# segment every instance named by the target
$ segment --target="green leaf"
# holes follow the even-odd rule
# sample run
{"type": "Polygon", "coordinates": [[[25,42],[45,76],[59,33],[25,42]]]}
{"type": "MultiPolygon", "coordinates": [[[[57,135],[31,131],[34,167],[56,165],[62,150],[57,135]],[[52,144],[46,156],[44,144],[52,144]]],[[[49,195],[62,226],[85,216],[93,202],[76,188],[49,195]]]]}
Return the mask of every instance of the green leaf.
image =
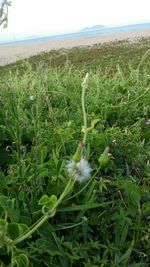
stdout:
{"type": "Polygon", "coordinates": [[[20,191],[18,195],[18,197],[19,201],[23,202],[25,199],[25,192],[21,191],[20,191]]]}
{"type": "Polygon", "coordinates": [[[43,146],[40,152],[40,160],[41,164],[43,164],[45,159],[46,159],[46,158],[48,151],[47,146],[43,146]]]}
{"type": "Polygon", "coordinates": [[[55,231],[55,227],[50,224],[49,222],[45,222],[38,230],[38,234],[39,232],[40,236],[43,236],[47,238],[49,236],[50,238],[51,233],[55,231]]]}
{"type": "Polygon", "coordinates": [[[122,255],[119,261],[119,263],[122,263],[124,267],[125,265],[126,267],[126,265],[129,259],[133,249],[134,245],[134,241],[133,239],[129,247],[126,252],[122,255]]]}
{"type": "Polygon", "coordinates": [[[6,228],[8,234],[11,239],[16,239],[20,234],[19,224],[15,223],[8,223],[6,227],[6,228]]]}
{"type": "Polygon", "coordinates": [[[18,256],[14,257],[14,260],[17,266],[18,267],[28,267],[29,266],[29,262],[28,258],[26,254],[21,254],[18,256]]]}
{"type": "Polygon", "coordinates": [[[19,224],[19,229],[20,235],[21,235],[27,231],[28,230],[29,230],[28,226],[25,224],[19,224]]]}
{"type": "Polygon", "coordinates": [[[101,119],[95,119],[91,121],[91,127],[89,128],[93,129],[95,126],[100,120],[101,119]]]}
{"type": "Polygon", "coordinates": [[[9,209],[8,212],[8,217],[10,218],[11,222],[16,222],[17,224],[20,219],[20,211],[21,210],[17,209],[12,208],[14,209],[9,209]]]}
{"type": "Polygon", "coordinates": [[[123,185],[125,192],[125,194],[126,196],[129,209],[129,211],[130,211],[132,215],[134,215],[138,212],[140,212],[140,201],[141,197],[139,189],[136,184],[131,181],[125,181],[123,185]]]}
{"type": "Polygon", "coordinates": [[[7,222],[5,221],[7,220],[1,219],[0,220],[0,227],[3,226],[5,226],[7,222]]]}
{"type": "Polygon", "coordinates": [[[25,224],[9,223],[8,222],[6,229],[9,236],[12,240],[16,239],[18,237],[28,230],[28,226],[25,224]]]}
{"type": "Polygon", "coordinates": [[[50,197],[49,197],[46,195],[45,195],[41,197],[38,203],[38,205],[46,205],[50,203],[50,197]]]}
{"type": "Polygon", "coordinates": [[[80,205],[75,205],[70,207],[69,205],[69,207],[59,208],[58,211],[61,212],[71,211],[86,210],[100,207],[104,207],[110,204],[112,204],[111,200],[110,202],[100,203],[91,203],[80,205]]]}
{"type": "Polygon", "coordinates": [[[42,169],[44,170],[40,170],[42,171],[38,173],[37,180],[38,181],[48,176],[48,172],[49,172],[47,168],[42,169]]]}
{"type": "Polygon", "coordinates": [[[57,201],[57,197],[54,195],[53,195],[50,197],[47,196],[47,195],[43,195],[45,196],[42,196],[38,203],[40,205],[44,206],[48,209],[52,209],[54,205],[55,205],[57,201]]]}
{"type": "Polygon", "coordinates": [[[15,223],[8,223],[6,228],[7,230],[7,232],[9,236],[12,240],[17,239],[15,238],[19,237],[20,233],[19,224],[15,223]]]}
{"type": "Polygon", "coordinates": [[[4,209],[8,210],[9,209],[13,209],[14,207],[14,205],[15,199],[12,199],[12,200],[3,195],[1,195],[0,198],[0,204],[3,208],[4,209]]]}

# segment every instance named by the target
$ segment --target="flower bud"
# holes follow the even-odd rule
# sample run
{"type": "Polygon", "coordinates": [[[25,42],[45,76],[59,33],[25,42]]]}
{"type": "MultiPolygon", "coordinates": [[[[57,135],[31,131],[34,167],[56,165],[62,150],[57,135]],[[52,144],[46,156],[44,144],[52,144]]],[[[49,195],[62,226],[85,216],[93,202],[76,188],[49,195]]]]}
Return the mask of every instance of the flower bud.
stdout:
{"type": "Polygon", "coordinates": [[[84,145],[84,143],[82,142],[80,142],[74,155],[73,154],[73,158],[72,158],[75,163],[79,162],[82,156],[84,145]]]}
{"type": "Polygon", "coordinates": [[[107,146],[104,151],[100,156],[98,160],[100,164],[100,167],[104,167],[105,168],[110,160],[109,146],[108,148],[107,146]]]}

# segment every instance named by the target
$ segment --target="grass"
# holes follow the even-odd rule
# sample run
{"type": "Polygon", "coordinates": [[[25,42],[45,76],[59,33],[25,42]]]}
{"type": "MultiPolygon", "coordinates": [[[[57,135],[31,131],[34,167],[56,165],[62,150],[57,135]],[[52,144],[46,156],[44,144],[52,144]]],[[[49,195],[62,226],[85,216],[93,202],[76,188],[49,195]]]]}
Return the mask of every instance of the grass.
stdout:
{"type": "Polygon", "coordinates": [[[146,123],[150,117],[150,103],[149,39],[144,39],[131,44],[127,41],[74,49],[43,54],[11,65],[0,68],[0,103],[0,219],[0,266],[16,267],[29,266],[37,266],[92,267],[96,266],[107,267],[148,267],[150,263],[150,186],[150,128],[146,123]],[[92,169],[92,176],[88,182],[71,184],[66,169],[67,162],[72,158],[80,141],[83,140],[83,120],[81,98],[84,76],[89,72],[85,98],[88,127],[93,126],[88,135],[83,152],[89,162],[92,169]]]}

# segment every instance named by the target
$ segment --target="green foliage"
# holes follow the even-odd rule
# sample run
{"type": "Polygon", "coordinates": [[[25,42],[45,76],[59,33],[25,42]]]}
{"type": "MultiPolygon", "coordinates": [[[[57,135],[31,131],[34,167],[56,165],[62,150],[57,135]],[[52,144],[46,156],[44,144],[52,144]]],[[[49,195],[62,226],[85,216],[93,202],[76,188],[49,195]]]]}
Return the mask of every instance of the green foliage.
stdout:
{"type": "Polygon", "coordinates": [[[28,267],[29,265],[29,261],[27,255],[23,254],[19,254],[21,255],[15,257],[14,259],[14,263],[15,262],[17,267],[28,267]]]}
{"type": "Polygon", "coordinates": [[[125,197],[127,198],[126,200],[128,204],[129,208],[129,210],[133,216],[137,214],[138,213],[140,213],[140,201],[141,197],[138,186],[131,181],[127,181],[124,183],[125,197]]]}
{"type": "Polygon", "coordinates": [[[46,195],[45,195],[41,197],[38,203],[38,204],[43,206],[43,208],[45,208],[50,211],[51,211],[56,204],[57,202],[57,197],[54,195],[53,195],[50,197],[49,197],[46,195]]]}
{"type": "Polygon", "coordinates": [[[30,58],[31,64],[27,61],[7,67],[1,68],[0,81],[1,90],[0,95],[0,266],[7,267],[21,267],[25,266],[38,267],[62,266],[67,267],[88,267],[92,266],[109,267],[148,267],[150,263],[149,243],[150,239],[150,167],[149,163],[150,155],[150,146],[149,125],[144,124],[150,118],[150,93],[149,86],[150,76],[148,54],[143,58],[144,53],[148,45],[146,41],[142,39],[141,43],[130,45],[126,42],[107,45],[90,49],[77,48],[66,52],[70,61],[64,61],[62,56],[55,56],[50,59],[47,55],[40,56],[41,61],[36,64],[30,58]],[[91,179],[87,183],[79,184],[66,188],[69,178],[66,169],[67,162],[75,155],[77,146],[80,142],[85,128],[80,129],[83,123],[81,100],[81,85],[87,69],[90,71],[86,96],[87,124],[89,126],[86,146],[79,147],[83,155],[88,159],[93,170],[91,179]],[[49,63],[46,68],[43,62],[49,59],[49,63]],[[61,196],[65,189],[67,194],[61,196]]]}

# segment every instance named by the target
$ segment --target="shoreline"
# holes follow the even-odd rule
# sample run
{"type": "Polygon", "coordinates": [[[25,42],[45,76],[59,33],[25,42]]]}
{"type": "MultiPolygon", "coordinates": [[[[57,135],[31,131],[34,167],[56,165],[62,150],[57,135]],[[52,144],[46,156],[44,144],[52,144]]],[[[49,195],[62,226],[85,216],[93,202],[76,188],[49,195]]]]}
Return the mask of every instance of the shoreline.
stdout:
{"type": "Polygon", "coordinates": [[[74,47],[78,47],[91,46],[97,44],[111,43],[111,42],[127,40],[133,42],[134,42],[142,38],[146,38],[150,37],[150,29],[145,29],[143,30],[138,30],[130,32],[122,32],[110,34],[93,36],[88,36],[64,39],[56,40],[43,41],[39,42],[34,41],[32,42],[33,43],[4,45],[0,46],[0,66],[4,66],[9,64],[14,63],[20,60],[26,59],[35,55],[41,54],[41,53],[45,52],[49,52],[53,50],[68,49],[70,49],[74,47]]]}

